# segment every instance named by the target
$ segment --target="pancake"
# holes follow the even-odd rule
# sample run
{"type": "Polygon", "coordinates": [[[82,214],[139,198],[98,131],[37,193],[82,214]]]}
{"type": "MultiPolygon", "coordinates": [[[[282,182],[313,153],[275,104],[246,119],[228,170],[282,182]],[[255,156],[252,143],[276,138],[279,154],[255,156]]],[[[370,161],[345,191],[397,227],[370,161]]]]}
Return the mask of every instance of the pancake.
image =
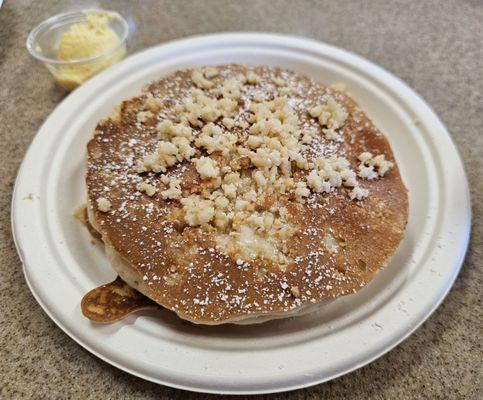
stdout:
{"type": "Polygon", "coordinates": [[[141,95],[123,102],[108,119],[99,122],[88,145],[87,181],[89,222],[101,236],[110,262],[123,281],[182,318],[198,324],[248,323],[295,315],[312,310],[330,299],[355,293],[369,283],[394,253],[403,237],[408,215],[408,197],[388,141],[349,95],[294,72],[277,68],[227,65],[177,71],[146,86],[141,95]]]}
{"type": "Polygon", "coordinates": [[[156,309],[158,305],[138,291],[137,291],[117,277],[113,282],[98,287],[90,291],[82,298],[81,305],[81,310],[84,316],[90,320],[97,323],[112,323],[120,320],[132,313],[147,309],[156,309]]]}

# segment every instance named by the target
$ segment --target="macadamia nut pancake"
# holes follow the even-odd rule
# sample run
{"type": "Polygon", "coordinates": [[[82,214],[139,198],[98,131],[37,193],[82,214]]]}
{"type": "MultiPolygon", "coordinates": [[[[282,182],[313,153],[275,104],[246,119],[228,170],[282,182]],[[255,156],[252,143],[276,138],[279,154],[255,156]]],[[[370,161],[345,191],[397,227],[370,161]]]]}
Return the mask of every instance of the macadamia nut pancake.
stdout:
{"type": "Polygon", "coordinates": [[[88,146],[87,176],[89,221],[102,236],[110,262],[123,280],[156,302],[195,324],[217,324],[290,315],[331,298],[355,293],[371,281],[394,253],[403,237],[408,215],[408,197],[388,141],[348,95],[294,72],[277,68],[228,65],[177,71],[147,86],[141,95],[123,102],[111,117],[99,123],[88,146]]]}

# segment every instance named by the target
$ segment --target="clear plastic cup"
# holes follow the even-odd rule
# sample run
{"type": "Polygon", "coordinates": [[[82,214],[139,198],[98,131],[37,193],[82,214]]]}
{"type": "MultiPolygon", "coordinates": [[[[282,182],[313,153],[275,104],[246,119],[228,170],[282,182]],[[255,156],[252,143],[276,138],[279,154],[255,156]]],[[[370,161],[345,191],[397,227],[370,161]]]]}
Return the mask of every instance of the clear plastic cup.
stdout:
{"type": "Polygon", "coordinates": [[[43,63],[51,73],[58,84],[68,90],[72,90],[94,75],[109,66],[123,59],[126,53],[126,42],[129,30],[127,21],[117,12],[94,9],[79,11],[62,13],[45,20],[32,30],[28,36],[26,45],[29,52],[32,56],[43,63]],[[86,22],[88,13],[101,13],[109,16],[108,25],[118,36],[119,41],[103,52],[92,57],[67,60],[62,60],[58,58],[59,43],[64,33],[69,30],[71,26],[78,23],[86,22]]]}

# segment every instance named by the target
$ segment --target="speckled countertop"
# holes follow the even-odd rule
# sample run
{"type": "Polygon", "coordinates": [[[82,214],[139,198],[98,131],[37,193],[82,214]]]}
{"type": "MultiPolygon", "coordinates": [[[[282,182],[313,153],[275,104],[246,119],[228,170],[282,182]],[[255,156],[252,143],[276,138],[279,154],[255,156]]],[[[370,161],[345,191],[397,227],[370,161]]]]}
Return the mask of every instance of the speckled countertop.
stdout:
{"type": "Polygon", "coordinates": [[[80,398],[153,398],[206,399],[214,396],[194,394],[156,385],[131,376],[106,364],[86,351],[65,335],[38,306],[26,285],[11,236],[10,221],[11,194],[18,167],[30,142],[43,121],[65,95],[54,83],[45,69],[29,57],[24,45],[28,31],[43,19],[74,6],[95,4],[118,10],[132,17],[137,29],[130,45],[131,52],[172,39],[196,34],[220,31],[265,31],[282,32],[310,37],[351,50],[383,66],[405,81],[429,102],[451,132],[464,160],[471,188],[473,211],[473,233],[467,257],[454,287],[444,302],[429,320],[400,346],[366,367],[328,383],[286,394],[263,396],[259,398],[328,399],[477,399],[483,396],[482,333],[483,197],[483,2],[479,0],[371,1],[203,1],[47,1],[5,0],[0,12],[0,130],[2,141],[0,149],[0,340],[0,398],[80,398]]]}

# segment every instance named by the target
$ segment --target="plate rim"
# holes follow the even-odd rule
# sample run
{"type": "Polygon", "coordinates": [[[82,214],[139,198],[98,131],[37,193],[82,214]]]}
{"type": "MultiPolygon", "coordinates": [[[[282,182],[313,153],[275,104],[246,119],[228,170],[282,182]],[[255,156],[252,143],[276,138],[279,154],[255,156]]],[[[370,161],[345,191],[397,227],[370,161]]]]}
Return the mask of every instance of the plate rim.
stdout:
{"type": "MultiPolygon", "coordinates": [[[[17,225],[16,213],[17,203],[21,200],[18,188],[28,159],[38,136],[36,135],[29,146],[18,171],[12,196],[11,211],[11,224],[14,243],[23,266],[23,272],[28,286],[34,297],[46,314],[70,337],[80,345],[104,361],[128,373],[153,382],[180,389],[199,392],[223,394],[255,394],[283,392],[311,386],[334,379],[359,368],[372,362],[394,348],[410,336],[439,306],[451,289],[464,261],[469,242],[471,227],[471,203],[467,176],[462,159],[453,139],[444,125],[429,104],[424,101],[422,97],[400,79],[381,67],[361,56],[338,47],[311,39],[291,35],[251,32],[236,32],[192,36],[163,43],[143,50],[130,56],[124,63],[136,58],[140,59],[152,52],[166,50],[175,46],[180,46],[219,40],[227,40],[258,39],[265,44],[274,44],[281,41],[288,41],[296,47],[313,46],[323,53],[332,52],[363,63],[368,67],[397,83],[408,93],[426,107],[434,121],[450,140],[451,148],[454,152],[464,178],[465,193],[461,194],[465,197],[466,227],[461,238],[462,242],[454,262],[454,266],[451,270],[452,274],[446,284],[438,299],[433,303],[428,312],[400,337],[388,346],[365,360],[328,377],[310,379],[303,383],[297,383],[287,387],[259,390],[220,390],[190,386],[160,379],[155,379],[122,364],[102,354],[88,344],[84,343],[76,334],[68,329],[58,318],[54,316],[36,291],[29,279],[25,259],[18,235],[20,230],[17,225]]],[[[54,109],[37,131],[39,134],[61,105],[66,105],[73,96],[82,96],[83,92],[87,91],[119,67],[120,63],[109,68],[63,99],[54,109]]]]}

